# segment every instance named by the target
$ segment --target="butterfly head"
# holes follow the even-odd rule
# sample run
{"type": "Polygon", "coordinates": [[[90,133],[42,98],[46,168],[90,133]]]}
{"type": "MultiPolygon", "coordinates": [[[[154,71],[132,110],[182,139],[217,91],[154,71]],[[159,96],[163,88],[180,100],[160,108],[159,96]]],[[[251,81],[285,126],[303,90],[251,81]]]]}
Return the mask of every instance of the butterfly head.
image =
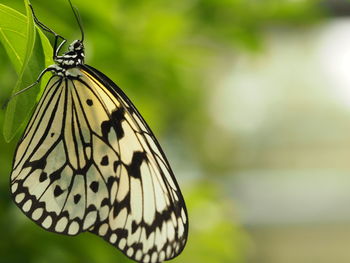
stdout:
{"type": "Polygon", "coordinates": [[[82,41],[80,40],[76,40],[74,41],[70,44],[68,49],[69,49],[70,52],[74,52],[78,53],[80,52],[84,52],[84,46],[82,41]]]}
{"type": "Polygon", "coordinates": [[[75,40],[70,44],[68,48],[68,52],[65,53],[61,56],[57,56],[55,59],[56,62],[61,68],[66,69],[75,67],[79,65],[84,64],[84,56],[85,58],[84,51],[84,45],[82,41],[80,40],[75,40]]]}

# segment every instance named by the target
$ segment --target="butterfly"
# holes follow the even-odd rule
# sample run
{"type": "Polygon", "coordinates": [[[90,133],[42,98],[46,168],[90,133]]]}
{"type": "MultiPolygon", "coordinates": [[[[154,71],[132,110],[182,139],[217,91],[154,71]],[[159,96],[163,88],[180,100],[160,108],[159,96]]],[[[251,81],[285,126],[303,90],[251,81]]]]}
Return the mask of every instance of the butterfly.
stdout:
{"type": "Polygon", "coordinates": [[[133,104],[125,94],[112,80],[96,69],[84,63],[84,35],[79,16],[69,0],[70,5],[81,30],[82,37],[70,44],[67,52],[58,55],[66,40],[38,20],[31,5],[34,20],[39,27],[55,36],[53,60],[57,63],[48,67],[40,74],[38,80],[29,87],[37,84],[45,73],[51,71],[52,75],[16,148],[11,176],[11,190],[13,199],[22,212],[40,226],[48,231],[73,236],[83,232],[90,232],[99,236],[121,251],[128,257],[138,262],[161,262],[174,258],[183,250],[187,240],[188,230],[188,217],[184,200],[171,168],[157,140],[147,124],[133,104]]]}

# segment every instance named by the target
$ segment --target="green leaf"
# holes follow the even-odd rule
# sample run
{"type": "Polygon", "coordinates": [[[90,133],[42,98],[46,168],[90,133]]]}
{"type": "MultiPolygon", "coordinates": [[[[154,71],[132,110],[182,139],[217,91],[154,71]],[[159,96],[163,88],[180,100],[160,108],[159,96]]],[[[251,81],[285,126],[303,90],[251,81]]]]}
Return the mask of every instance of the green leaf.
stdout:
{"type": "Polygon", "coordinates": [[[8,7],[4,5],[0,4],[0,40],[4,47],[18,75],[22,68],[26,52],[27,26],[27,18],[22,14],[15,10],[8,7]]]}
{"type": "MultiPolygon", "coordinates": [[[[41,46],[44,53],[44,67],[46,68],[54,63],[52,56],[53,54],[53,49],[48,39],[45,35],[41,30],[40,28],[36,27],[37,31],[41,41],[41,46]]],[[[41,95],[49,80],[50,76],[51,75],[46,74],[42,77],[41,82],[40,91],[38,94],[37,101],[41,96],[41,95]]],[[[41,55],[42,54],[38,54],[34,55],[34,52],[31,57],[36,56],[37,57],[41,55]]]]}
{"type": "MultiPolygon", "coordinates": [[[[0,11],[7,15],[1,18],[0,23],[0,27],[4,33],[0,39],[6,50],[18,74],[17,82],[13,93],[20,91],[35,82],[38,76],[43,69],[53,61],[50,58],[52,51],[51,45],[45,36],[40,30],[36,31],[34,25],[32,14],[27,0],[25,2],[27,17],[8,7],[0,5],[0,11]],[[39,38],[42,41],[34,41],[39,38]]],[[[33,87],[24,94],[20,94],[12,98],[7,106],[3,131],[4,137],[7,142],[11,141],[22,127],[27,120],[37,100],[37,97],[41,89],[39,85],[33,87]]],[[[44,76],[42,83],[47,80],[48,76],[44,76]]]]}
{"type": "Polygon", "coordinates": [[[48,39],[42,31],[37,27],[36,26],[37,31],[38,31],[41,42],[42,47],[44,52],[45,58],[45,67],[47,67],[53,64],[54,63],[53,60],[52,56],[53,54],[53,50],[51,44],[48,39]]]}

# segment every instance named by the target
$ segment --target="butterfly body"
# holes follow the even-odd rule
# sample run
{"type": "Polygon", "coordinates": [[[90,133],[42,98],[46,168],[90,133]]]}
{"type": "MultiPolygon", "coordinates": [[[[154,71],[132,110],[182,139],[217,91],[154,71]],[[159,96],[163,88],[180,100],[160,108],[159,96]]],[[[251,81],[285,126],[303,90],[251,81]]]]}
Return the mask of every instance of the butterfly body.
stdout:
{"type": "Polygon", "coordinates": [[[187,240],[188,224],[186,207],[181,193],[169,164],[156,138],[136,108],[122,90],[111,80],[98,70],[84,63],[84,46],[82,40],[76,40],[69,47],[68,51],[60,57],[56,49],[54,59],[56,63],[45,70],[53,73],[17,147],[11,177],[11,189],[14,201],[25,214],[41,227],[52,232],[69,235],[76,235],[82,232],[88,231],[101,237],[131,258],[139,262],[161,262],[177,256],[183,249],[187,240]]]}
{"type": "Polygon", "coordinates": [[[55,55],[54,60],[58,66],[59,66],[63,69],[72,68],[76,67],[84,63],[85,54],[84,53],[84,47],[83,43],[79,40],[75,40],[74,42],[69,45],[69,51],[65,53],[61,56],[56,56],[55,55]]]}

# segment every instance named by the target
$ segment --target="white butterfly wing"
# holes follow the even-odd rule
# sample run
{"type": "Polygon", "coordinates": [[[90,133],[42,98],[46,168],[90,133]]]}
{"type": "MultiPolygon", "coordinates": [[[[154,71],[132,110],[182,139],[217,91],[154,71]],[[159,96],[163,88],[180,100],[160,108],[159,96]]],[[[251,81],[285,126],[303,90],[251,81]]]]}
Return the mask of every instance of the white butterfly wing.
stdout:
{"type": "Polygon", "coordinates": [[[90,67],[84,66],[81,72],[78,68],[72,70],[81,74],[80,79],[52,77],[17,148],[11,177],[12,191],[14,200],[24,213],[38,224],[49,231],[72,235],[88,230],[102,237],[107,241],[124,252],[129,257],[140,262],[160,262],[174,257],[181,252],[186,242],[188,229],[187,214],[184,201],[170,167],[156,139],[136,109],[123,92],[103,74],[90,67]]]}
{"type": "Polygon", "coordinates": [[[88,86],[95,87],[95,90],[104,103],[106,108],[111,116],[111,123],[104,125],[103,133],[113,147],[120,155],[118,163],[114,165],[118,180],[111,188],[111,200],[112,206],[108,219],[95,227],[93,231],[115,246],[122,250],[127,256],[141,262],[160,262],[172,258],[181,252],[186,242],[188,229],[187,214],[183,199],[170,167],[157,141],[145,122],[132,104],[125,95],[117,86],[101,73],[89,67],[85,73],[87,77],[92,83],[88,86]]]}
{"type": "MultiPolygon", "coordinates": [[[[109,192],[102,174],[98,172],[98,166],[91,161],[92,153],[91,149],[92,137],[89,124],[84,117],[84,108],[79,102],[78,94],[74,88],[71,81],[62,79],[54,76],[50,80],[19,144],[16,151],[11,178],[11,188],[14,200],[24,213],[38,224],[49,231],[71,235],[75,235],[90,228],[96,221],[107,218],[109,210],[108,202],[109,192]]],[[[96,112],[91,118],[99,118],[96,112]]]]}

